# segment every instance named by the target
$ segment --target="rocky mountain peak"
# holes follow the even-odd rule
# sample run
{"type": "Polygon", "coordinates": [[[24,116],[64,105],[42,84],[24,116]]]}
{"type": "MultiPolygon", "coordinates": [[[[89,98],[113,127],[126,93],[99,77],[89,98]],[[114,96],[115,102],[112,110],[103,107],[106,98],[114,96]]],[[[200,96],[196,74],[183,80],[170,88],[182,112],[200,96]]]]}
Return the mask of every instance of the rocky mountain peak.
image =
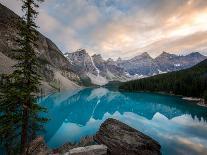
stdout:
{"type": "Polygon", "coordinates": [[[146,52],[145,52],[141,54],[137,56],[136,56],[133,58],[131,59],[134,60],[147,59],[152,59],[152,57],[146,52]]]}
{"type": "Polygon", "coordinates": [[[96,54],[92,55],[93,60],[94,59],[98,59],[103,60],[102,56],[100,55],[102,54],[96,54]]]}
{"type": "Polygon", "coordinates": [[[108,57],[107,62],[113,62],[115,61],[111,58],[109,58],[108,57]]]}
{"type": "Polygon", "coordinates": [[[117,60],[117,62],[121,62],[123,60],[119,57],[117,60]]]}
{"type": "Polygon", "coordinates": [[[148,56],[146,57],[150,56],[149,57],[151,56],[146,52],[145,52],[140,55],[142,56],[148,56]]]}
{"type": "Polygon", "coordinates": [[[73,53],[75,54],[79,54],[81,56],[82,55],[86,55],[87,53],[85,49],[78,49],[78,50],[73,53]]]}
{"type": "Polygon", "coordinates": [[[194,57],[206,57],[198,52],[193,52],[191,53],[187,56],[194,57]]]}
{"type": "Polygon", "coordinates": [[[101,55],[99,54],[94,54],[92,57],[93,60],[96,65],[101,63],[105,63],[105,62],[101,55]]]}
{"type": "Polygon", "coordinates": [[[166,59],[178,57],[176,55],[168,53],[164,51],[160,54],[160,55],[155,58],[156,59],[165,59],[168,58],[166,59]]]}

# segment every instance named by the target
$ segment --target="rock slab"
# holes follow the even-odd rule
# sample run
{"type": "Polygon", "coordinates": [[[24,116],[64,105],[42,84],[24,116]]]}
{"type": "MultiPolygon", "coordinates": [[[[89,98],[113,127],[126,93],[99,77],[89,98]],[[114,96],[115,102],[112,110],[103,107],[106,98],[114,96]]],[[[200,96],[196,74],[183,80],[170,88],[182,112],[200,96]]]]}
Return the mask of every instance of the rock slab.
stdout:
{"type": "Polygon", "coordinates": [[[158,142],[157,142],[148,136],[137,130],[117,120],[109,118],[101,126],[99,130],[94,137],[94,139],[97,143],[106,145],[108,148],[109,153],[112,155],[160,155],[160,149],[161,147],[158,142]]]}
{"type": "Polygon", "coordinates": [[[67,153],[63,154],[66,155],[107,155],[107,147],[104,145],[90,145],[92,146],[80,147],[72,149],[67,153]]]}

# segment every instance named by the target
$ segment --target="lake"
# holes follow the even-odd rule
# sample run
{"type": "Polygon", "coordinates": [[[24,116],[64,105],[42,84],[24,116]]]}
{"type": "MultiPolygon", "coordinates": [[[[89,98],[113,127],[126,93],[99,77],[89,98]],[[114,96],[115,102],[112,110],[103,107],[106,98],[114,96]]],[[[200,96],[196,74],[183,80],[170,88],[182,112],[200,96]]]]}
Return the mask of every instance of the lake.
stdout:
{"type": "Polygon", "coordinates": [[[190,155],[203,154],[207,154],[207,108],[199,106],[193,103],[181,99],[181,97],[152,93],[133,92],[121,92],[109,90],[105,88],[87,88],[82,90],[73,92],[67,91],[53,94],[49,96],[41,98],[39,102],[45,107],[48,108],[47,116],[51,119],[45,126],[46,131],[44,136],[49,147],[56,148],[67,142],[77,142],[84,136],[94,135],[98,130],[102,122],[108,118],[114,118],[123,122],[152,137],[161,144],[161,150],[164,155],[186,154],[190,155]]]}

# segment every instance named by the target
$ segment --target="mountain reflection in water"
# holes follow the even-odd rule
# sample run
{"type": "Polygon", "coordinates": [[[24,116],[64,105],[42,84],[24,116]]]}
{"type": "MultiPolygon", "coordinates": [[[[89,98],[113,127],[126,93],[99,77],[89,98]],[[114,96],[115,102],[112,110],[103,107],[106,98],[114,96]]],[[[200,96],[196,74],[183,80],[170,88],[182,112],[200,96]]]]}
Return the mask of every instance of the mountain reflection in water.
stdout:
{"type": "Polygon", "coordinates": [[[162,147],[162,154],[176,154],[207,154],[207,108],[198,106],[187,101],[185,101],[178,97],[153,93],[138,93],[111,91],[105,88],[98,88],[94,89],[90,88],[86,88],[75,93],[68,91],[54,94],[40,99],[40,103],[45,107],[49,109],[47,115],[51,120],[46,125],[45,138],[49,146],[55,148],[67,142],[76,142],[80,140],[80,138],[89,135],[94,135],[103,121],[110,117],[115,118],[135,128],[152,137],[160,143],[162,147]]]}

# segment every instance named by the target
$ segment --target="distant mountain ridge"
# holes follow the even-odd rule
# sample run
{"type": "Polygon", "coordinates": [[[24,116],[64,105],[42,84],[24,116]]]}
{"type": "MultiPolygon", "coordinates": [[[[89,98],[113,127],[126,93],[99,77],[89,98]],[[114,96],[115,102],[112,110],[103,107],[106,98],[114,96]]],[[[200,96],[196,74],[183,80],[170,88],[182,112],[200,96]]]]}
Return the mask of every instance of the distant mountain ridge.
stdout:
{"type": "Polygon", "coordinates": [[[122,90],[135,91],[149,91],[162,92],[166,92],[172,94],[181,95],[191,97],[195,97],[204,98],[207,103],[207,59],[190,68],[178,71],[176,71],[159,75],[154,76],[136,80],[134,80],[122,83],[119,88],[122,90]]]}
{"type": "Polygon", "coordinates": [[[65,56],[71,64],[74,64],[75,68],[72,69],[75,70],[80,74],[83,74],[89,78],[93,84],[102,85],[106,84],[110,81],[125,81],[147,77],[155,75],[184,69],[189,68],[206,59],[207,57],[202,55],[198,52],[191,53],[185,56],[179,56],[174,54],[170,54],[166,52],[161,53],[160,55],[153,59],[147,52],[145,52],[132,58],[127,60],[123,60],[119,58],[115,61],[110,58],[108,60],[104,60],[100,54],[96,54],[92,56],[89,55],[85,49],[81,49],[71,53],[66,53],[65,56]]]}
{"type": "Polygon", "coordinates": [[[191,53],[185,56],[179,56],[174,54],[170,54],[166,52],[161,53],[160,55],[153,59],[147,52],[128,60],[117,60],[117,64],[125,69],[126,73],[127,71],[131,76],[136,75],[142,76],[141,75],[145,77],[168,72],[180,70],[184,69],[189,68],[206,59],[207,57],[203,55],[202,55],[198,52],[191,53]]]}

